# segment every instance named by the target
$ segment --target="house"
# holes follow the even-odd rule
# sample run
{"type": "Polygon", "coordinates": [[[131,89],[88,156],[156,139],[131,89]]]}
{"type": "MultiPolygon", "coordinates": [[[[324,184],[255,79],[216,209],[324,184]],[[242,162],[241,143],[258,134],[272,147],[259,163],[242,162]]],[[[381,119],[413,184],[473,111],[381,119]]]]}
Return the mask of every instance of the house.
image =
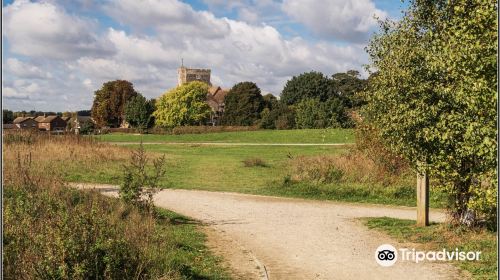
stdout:
{"type": "Polygon", "coordinates": [[[76,116],[70,120],[72,128],[75,132],[75,134],[79,134],[81,129],[87,124],[88,125],[93,125],[94,123],[93,119],[89,116],[76,116]]]}
{"type": "Polygon", "coordinates": [[[60,117],[56,115],[51,115],[53,116],[48,116],[38,122],[38,126],[39,130],[52,131],[64,131],[66,128],[67,123],[60,117]]]}
{"type": "Polygon", "coordinates": [[[16,117],[18,118],[14,119],[13,123],[17,129],[35,129],[38,127],[38,123],[35,121],[33,117],[16,117]]]}
{"type": "Polygon", "coordinates": [[[210,118],[209,124],[215,126],[215,125],[219,125],[220,123],[221,118],[224,112],[224,104],[225,106],[224,100],[227,94],[228,94],[228,90],[222,89],[222,88],[218,86],[216,87],[210,87],[207,96],[207,104],[211,107],[212,111],[210,118]]]}
{"type": "Polygon", "coordinates": [[[17,126],[14,124],[3,124],[3,128],[4,130],[11,129],[17,129],[17,126]]]}
{"type": "Polygon", "coordinates": [[[45,119],[46,116],[44,115],[42,116],[37,116],[35,119],[34,117],[35,122],[36,120],[38,124],[40,122],[44,119],[45,119]]]}

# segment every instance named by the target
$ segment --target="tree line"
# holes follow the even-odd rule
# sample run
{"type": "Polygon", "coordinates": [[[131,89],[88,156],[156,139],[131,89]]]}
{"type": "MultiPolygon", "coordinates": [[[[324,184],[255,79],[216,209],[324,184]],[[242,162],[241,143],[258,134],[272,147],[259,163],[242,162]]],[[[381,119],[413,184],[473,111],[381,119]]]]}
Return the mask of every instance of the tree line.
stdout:
{"type": "MultiPolygon", "coordinates": [[[[354,123],[349,114],[364,104],[360,93],[366,86],[367,80],[361,78],[359,72],[352,70],[344,73],[337,73],[329,77],[319,72],[314,71],[301,74],[290,79],[283,88],[279,99],[271,94],[262,95],[261,89],[253,82],[249,81],[241,82],[234,85],[225,96],[223,113],[220,117],[220,124],[230,126],[258,126],[265,129],[321,128],[346,128],[353,127],[354,123]]],[[[116,127],[125,122],[138,129],[145,129],[153,126],[168,127],[195,125],[206,125],[213,113],[211,107],[207,104],[208,85],[201,82],[192,82],[171,89],[157,99],[148,100],[134,89],[132,83],[122,80],[117,80],[104,83],[101,89],[95,92],[92,110],[92,117],[98,126],[112,126],[116,127]]]]}

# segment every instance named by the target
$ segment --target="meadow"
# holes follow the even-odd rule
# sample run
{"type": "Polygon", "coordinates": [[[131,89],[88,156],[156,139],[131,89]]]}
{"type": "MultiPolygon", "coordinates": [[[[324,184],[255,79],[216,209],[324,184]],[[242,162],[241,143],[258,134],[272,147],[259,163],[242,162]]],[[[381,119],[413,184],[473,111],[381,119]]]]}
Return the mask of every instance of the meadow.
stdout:
{"type": "MultiPolygon", "coordinates": [[[[169,135],[156,135],[110,134],[95,136],[98,141],[115,143],[122,142],[126,148],[135,149],[140,141],[147,143],[158,143],[153,145],[145,144],[145,150],[156,155],[167,155],[167,177],[159,183],[164,188],[196,189],[212,191],[223,191],[316,199],[415,206],[415,190],[413,176],[400,178],[390,181],[374,177],[392,177],[384,173],[378,174],[372,163],[361,157],[350,157],[353,145],[335,146],[315,145],[314,144],[354,143],[354,130],[344,129],[310,129],[308,130],[273,130],[228,132],[201,134],[169,135]],[[341,173],[341,178],[331,178],[319,181],[311,178],[298,178],[297,173],[308,172],[307,177],[314,173],[316,167],[325,169],[322,174],[311,175],[331,177],[332,173],[341,173]],[[305,143],[309,146],[299,146],[289,145],[277,146],[265,145],[274,143],[292,144],[305,143]],[[306,170],[300,165],[313,166],[313,170],[306,170]],[[200,143],[218,143],[221,145],[207,145],[200,143]],[[250,164],[256,161],[260,164],[250,164]],[[258,145],[245,145],[247,143],[258,145]]],[[[70,162],[64,163],[68,181],[85,182],[119,184],[122,175],[119,167],[121,163],[117,160],[101,162],[90,165],[77,164],[70,162]]],[[[444,200],[440,192],[432,190],[431,207],[444,207],[444,200]]]]}
{"type": "Polygon", "coordinates": [[[109,142],[173,142],[171,143],[179,142],[183,143],[190,142],[212,142],[235,143],[259,143],[263,144],[274,143],[315,143],[319,144],[324,143],[354,143],[354,134],[352,129],[302,129],[300,130],[267,130],[247,131],[208,133],[172,135],[173,134],[143,134],[115,133],[96,136],[99,140],[109,142]]]}

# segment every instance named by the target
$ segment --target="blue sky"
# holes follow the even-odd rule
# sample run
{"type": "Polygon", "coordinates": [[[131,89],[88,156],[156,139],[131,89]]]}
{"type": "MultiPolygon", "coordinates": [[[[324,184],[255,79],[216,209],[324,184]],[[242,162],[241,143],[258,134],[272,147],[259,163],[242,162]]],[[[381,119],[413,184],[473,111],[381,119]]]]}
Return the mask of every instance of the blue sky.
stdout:
{"type": "Polygon", "coordinates": [[[90,109],[94,92],[106,81],[120,79],[130,80],[137,90],[149,98],[155,98],[176,85],[176,71],[182,57],[188,67],[212,68],[212,84],[228,88],[240,81],[255,81],[265,94],[269,92],[278,96],[285,83],[293,76],[311,70],[320,71],[327,75],[352,69],[360,70],[369,61],[364,50],[369,38],[378,29],[374,17],[398,19],[406,4],[392,0],[235,0],[231,1],[215,0],[77,0],[73,1],[57,0],[36,1],[22,0],[3,1],[3,70],[2,93],[5,108],[16,110],[43,110],[58,111],[90,109]]]}

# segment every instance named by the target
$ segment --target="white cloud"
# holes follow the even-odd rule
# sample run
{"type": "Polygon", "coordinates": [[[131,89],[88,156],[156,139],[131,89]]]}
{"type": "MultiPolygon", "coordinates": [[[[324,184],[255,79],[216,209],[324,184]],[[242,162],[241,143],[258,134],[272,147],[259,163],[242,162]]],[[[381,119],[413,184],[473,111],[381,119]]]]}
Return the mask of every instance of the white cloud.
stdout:
{"type": "Polygon", "coordinates": [[[110,45],[95,35],[96,22],[76,16],[69,15],[61,8],[49,2],[32,2],[25,0],[18,0],[3,9],[3,14],[4,34],[9,41],[12,52],[22,55],[44,57],[56,59],[67,59],[89,54],[100,55],[105,55],[111,53],[110,45]]]}
{"type": "MultiPolygon", "coordinates": [[[[320,71],[327,75],[351,69],[361,70],[361,66],[366,60],[362,45],[353,44],[339,45],[330,41],[308,41],[298,36],[293,38],[284,37],[275,27],[261,23],[262,13],[256,11],[255,6],[235,6],[241,12],[247,7],[249,12],[246,21],[217,17],[213,13],[196,11],[186,4],[175,0],[109,1],[103,10],[126,26],[122,29],[115,26],[100,30],[98,24],[91,20],[69,14],[59,5],[65,1],[54,0],[53,2],[33,3],[25,1],[18,1],[5,7],[4,14],[8,14],[9,31],[6,35],[11,51],[26,56],[19,58],[9,57],[6,63],[4,89],[7,93],[6,106],[12,109],[22,109],[28,99],[42,101],[46,103],[34,103],[42,109],[56,111],[90,109],[94,92],[107,80],[124,79],[131,81],[139,92],[150,98],[157,97],[177,83],[177,68],[182,57],[186,66],[212,69],[212,83],[227,88],[240,81],[254,81],[265,92],[279,94],[286,81],[294,75],[313,70],[320,71]],[[30,40],[27,34],[33,34],[45,21],[49,21],[47,28],[30,40]],[[86,44],[87,40],[79,41],[74,32],[90,37],[95,44],[86,44]],[[28,20],[22,28],[13,25],[30,14],[35,19],[28,20]],[[38,20],[32,11],[42,12],[38,20]],[[67,29],[60,26],[69,25],[67,29]]],[[[261,5],[277,5],[274,1],[261,0],[261,5]]]]}
{"type": "Polygon", "coordinates": [[[46,72],[41,69],[37,66],[29,63],[27,63],[15,58],[7,58],[5,65],[5,70],[18,77],[23,78],[41,79],[46,78],[51,78],[52,76],[51,72],[46,72]]]}
{"type": "Polygon", "coordinates": [[[345,40],[353,42],[364,42],[368,38],[369,32],[376,24],[376,20],[374,16],[384,19],[387,15],[385,12],[376,8],[374,3],[370,0],[328,0],[330,1],[316,0],[303,1],[301,0],[283,0],[282,9],[292,18],[308,27],[309,29],[318,34],[325,37],[345,40]]]}
{"type": "Polygon", "coordinates": [[[189,5],[176,0],[145,0],[141,1],[133,0],[112,0],[103,8],[107,13],[117,21],[133,28],[149,28],[153,26],[157,29],[166,32],[171,32],[178,35],[189,34],[193,36],[209,38],[219,38],[224,36],[228,31],[228,27],[226,23],[217,19],[212,13],[201,11],[196,11],[189,5]]]}
{"type": "Polygon", "coordinates": [[[142,38],[137,36],[129,36],[124,31],[120,31],[110,28],[108,32],[108,39],[115,45],[117,52],[116,58],[131,59],[137,62],[156,64],[169,64],[173,65],[179,61],[175,55],[176,49],[162,44],[159,40],[150,37],[144,36],[142,38]]]}

